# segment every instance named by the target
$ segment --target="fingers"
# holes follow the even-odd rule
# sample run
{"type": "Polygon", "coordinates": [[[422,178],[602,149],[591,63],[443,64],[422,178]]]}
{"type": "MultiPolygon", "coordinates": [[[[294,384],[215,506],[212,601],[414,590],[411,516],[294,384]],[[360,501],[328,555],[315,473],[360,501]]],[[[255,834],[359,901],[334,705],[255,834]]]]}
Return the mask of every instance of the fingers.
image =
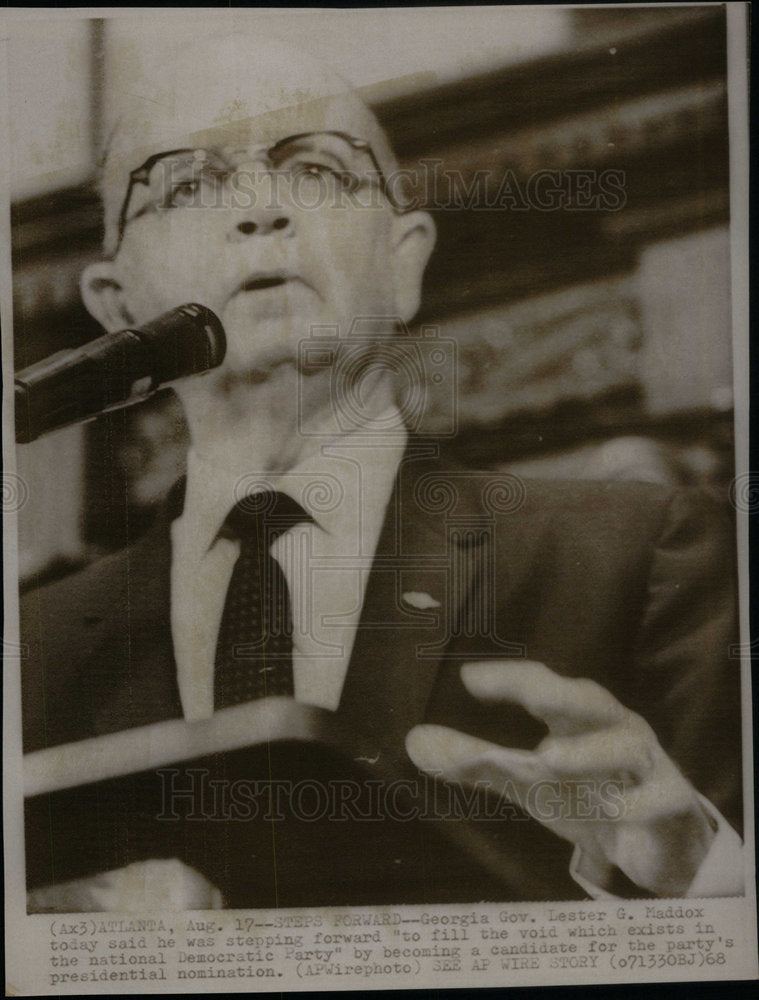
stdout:
{"type": "Polygon", "coordinates": [[[525,787],[546,777],[546,767],[535,753],[505,748],[446,727],[434,725],[420,725],[413,728],[406,737],[406,749],[411,759],[419,769],[438,775],[450,781],[457,781],[472,785],[483,783],[500,794],[507,779],[525,787]]]}
{"type": "Polygon", "coordinates": [[[653,732],[641,718],[630,713],[631,723],[589,732],[579,736],[567,737],[548,737],[538,746],[538,751],[547,768],[558,777],[597,777],[605,779],[620,779],[624,784],[633,783],[639,784],[649,779],[663,753],[653,732]]]}
{"type": "Polygon", "coordinates": [[[641,718],[639,735],[628,739],[618,728],[607,731],[614,736],[603,740],[606,731],[568,739],[547,739],[536,752],[508,749],[439,725],[419,725],[410,731],[405,742],[411,760],[422,770],[449,781],[458,782],[496,795],[517,805],[557,835],[582,846],[585,851],[597,849],[625,871],[632,871],[630,857],[650,838],[652,843],[662,841],[657,832],[679,816],[690,817],[699,804],[694,790],[656,742],[652,733],[641,718]]]}
{"type": "Polygon", "coordinates": [[[563,677],[539,662],[520,660],[473,662],[461,667],[462,682],[473,696],[489,702],[510,701],[518,703],[534,716],[545,721],[552,733],[566,735],[592,727],[612,726],[624,720],[631,713],[600,685],[588,679],[563,677]]]}
{"type": "Polygon", "coordinates": [[[569,738],[546,738],[536,751],[529,752],[500,746],[446,727],[431,725],[420,725],[411,730],[406,739],[407,752],[418,768],[452,780],[472,784],[488,782],[494,790],[500,790],[506,779],[527,786],[538,782],[595,779],[602,781],[615,781],[626,788],[642,784],[660,771],[666,758],[649,728],[641,718],[635,732],[618,727],[569,738]]]}
{"type": "Polygon", "coordinates": [[[410,758],[419,769],[445,779],[478,788],[514,802],[523,808],[529,796],[529,790],[550,779],[550,774],[537,753],[523,750],[512,750],[443,726],[422,725],[414,727],[406,736],[406,749],[410,758]]]}
{"type": "MultiPolygon", "coordinates": [[[[562,677],[537,661],[510,661],[468,663],[461,668],[462,681],[472,694],[487,701],[514,700],[549,725],[550,734],[533,753],[530,765],[531,781],[580,781],[615,782],[625,796],[625,815],[631,822],[666,813],[692,800],[692,789],[663,751],[652,729],[639,715],[627,709],[602,687],[591,680],[562,677]]],[[[490,754],[488,764],[490,772],[499,764],[510,777],[529,778],[523,758],[510,749],[507,756],[490,754]]],[[[469,763],[459,763],[459,774],[475,772],[473,754],[469,763]]]]}
{"type": "MultiPolygon", "coordinates": [[[[579,843],[593,837],[592,823],[578,822],[570,782],[557,780],[539,753],[504,748],[442,726],[422,725],[410,730],[406,740],[407,751],[413,762],[421,769],[450,781],[454,781],[497,795],[502,799],[515,804],[560,837],[579,843]]],[[[590,790],[586,789],[582,807],[586,819],[590,808],[592,814],[601,817],[605,815],[590,790]]]]}

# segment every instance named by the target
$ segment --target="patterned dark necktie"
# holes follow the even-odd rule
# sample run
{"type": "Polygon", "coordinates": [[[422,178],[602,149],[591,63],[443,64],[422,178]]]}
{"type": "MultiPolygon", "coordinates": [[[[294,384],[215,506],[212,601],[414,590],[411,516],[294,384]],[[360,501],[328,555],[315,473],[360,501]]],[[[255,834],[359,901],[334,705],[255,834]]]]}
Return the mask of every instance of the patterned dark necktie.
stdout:
{"type": "Polygon", "coordinates": [[[216,648],[214,691],[215,708],[219,709],[271,695],[293,695],[292,643],[292,622],[287,582],[279,564],[269,552],[273,541],[295,524],[313,519],[287,494],[268,491],[247,496],[232,508],[220,533],[223,537],[232,537],[240,540],[240,552],[229,583],[216,648]]]}

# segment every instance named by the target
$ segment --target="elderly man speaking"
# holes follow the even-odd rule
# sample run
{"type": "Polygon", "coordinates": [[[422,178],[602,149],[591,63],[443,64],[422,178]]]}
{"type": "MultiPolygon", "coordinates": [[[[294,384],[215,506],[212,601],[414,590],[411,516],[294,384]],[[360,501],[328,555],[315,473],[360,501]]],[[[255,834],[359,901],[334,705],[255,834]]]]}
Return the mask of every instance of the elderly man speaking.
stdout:
{"type": "Polygon", "coordinates": [[[435,241],[432,218],[405,200],[396,162],[376,118],[341,79],[290,48],[239,37],[209,40],[117,79],[115,122],[103,168],[106,259],[87,268],[81,285],[85,304],[107,332],[140,324],[189,301],[214,309],[226,331],[227,353],[219,368],[174,382],[191,434],[186,473],[147,534],[122,551],[27,596],[23,608],[25,741],[28,752],[118,738],[125,751],[107,778],[38,796],[26,811],[30,910],[98,909],[165,904],[229,907],[577,898],[589,895],[721,895],[741,892],[740,840],[733,828],[739,786],[738,677],[727,655],[733,620],[730,532],[703,496],[687,500],[648,485],[525,483],[521,504],[498,504],[498,478],[440,464],[435,444],[408,433],[391,360],[419,306],[422,276],[435,241]]]}

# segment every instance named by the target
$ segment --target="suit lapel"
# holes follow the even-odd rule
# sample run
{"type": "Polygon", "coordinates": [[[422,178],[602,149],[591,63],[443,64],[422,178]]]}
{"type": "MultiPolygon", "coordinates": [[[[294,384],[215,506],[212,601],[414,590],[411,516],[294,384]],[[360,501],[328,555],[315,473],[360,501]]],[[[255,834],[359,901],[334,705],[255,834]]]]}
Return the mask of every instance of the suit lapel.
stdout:
{"type": "MultiPolygon", "coordinates": [[[[422,720],[434,682],[458,624],[470,586],[474,562],[459,557],[463,547],[450,528],[451,496],[439,494],[435,485],[444,478],[443,467],[436,462],[438,446],[412,439],[403,457],[385,517],[366,590],[364,605],[339,710],[340,716],[360,740],[365,756],[374,759],[379,751],[405,766],[404,738],[409,729],[422,720]]],[[[476,516],[478,509],[467,492],[456,497],[456,508],[460,517],[476,516]]]]}

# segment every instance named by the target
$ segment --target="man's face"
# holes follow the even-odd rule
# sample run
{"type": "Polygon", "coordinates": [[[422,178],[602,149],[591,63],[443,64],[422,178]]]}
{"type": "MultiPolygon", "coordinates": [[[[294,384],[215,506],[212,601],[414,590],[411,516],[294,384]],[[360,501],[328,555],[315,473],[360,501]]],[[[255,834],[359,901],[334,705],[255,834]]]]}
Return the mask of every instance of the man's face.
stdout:
{"type": "Polygon", "coordinates": [[[197,51],[178,53],[149,67],[133,68],[116,97],[125,102],[105,166],[106,233],[114,250],[119,207],[127,201],[120,241],[112,259],[89,267],[81,283],[86,306],[109,330],[142,323],[182,303],[197,302],[216,311],[226,330],[229,350],[221,368],[199,378],[210,388],[244,382],[252,384],[298,362],[299,346],[318,327],[330,326],[345,338],[357,316],[396,316],[408,322],[417,310],[423,270],[435,239],[431,219],[423,212],[398,213],[377,186],[377,168],[392,171],[393,157],[375,118],[339,78],[299,53],[258,40],[236,37],[201,43],[197,51]],[[338,197],[331,196],[334,179],[300,177],[294,188],[285,181],[287,163],[282,163],[281,140],[306,133],[327,136],[318,163],[324,168],[335,149],[333,132],[360,140],[350,152],[359,175],[375,176],[351,195],[338,183],[338,197]],[[207,162],[219,184],[210,198],[180,185],[169,199],[155,175],[130,182],[130,175],[148,162],[166,165],[160,154],[182,150],[178,159],[207,162]]]}
{"type": "Polygon", "coordinates": [[[299,345],[317,325],[335,327],[345,337],[355,316],[396,314],[402,306],[396,294],[398,214],[378,189],[368,154],[352,151],[354,174],[362,180],[357,190],[347,191],[340,178],[341,139],[328,136],[320,140],[301,142],[295,173],[287,163],[266,163],[261,146],[216,146],[168,157],[154,164],[147,182],[132,184],[121,242],[113,263],[113,274],[120,287],[125,309],[138,325],[184,302],[197,301],[213,309],[222,320],[228,339],[227,356],[219,376],[247,378],[264,376],[277,366],[297,364],[299,345]],[[364,175],[354,171],[360,165],[364,175]]]}

